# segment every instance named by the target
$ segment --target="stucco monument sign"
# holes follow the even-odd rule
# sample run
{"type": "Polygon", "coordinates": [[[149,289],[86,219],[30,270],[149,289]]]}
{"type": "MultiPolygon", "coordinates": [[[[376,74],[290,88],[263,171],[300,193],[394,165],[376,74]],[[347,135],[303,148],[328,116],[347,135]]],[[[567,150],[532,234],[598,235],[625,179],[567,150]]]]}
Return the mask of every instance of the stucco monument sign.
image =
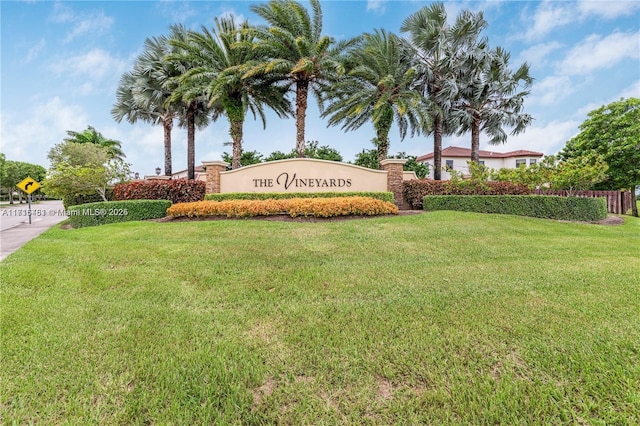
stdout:
{"type": "Polygon", "coordinates": [[[385,171],[369,169],[353,165],[331,161],[310,159],[287,159],[253,165],[230,171],[221,172],[220,177],[221,192],[322,192],[387,191],[387,175],[385,171]]]}
{"type": "Polygon", "coordinates": [[[393,192],[397,204],[402,205],[402,180],[414,177],[403,174],[402,166],[406,160],[394,159],[384,160],[382,164],[383,170],[375,170],[341,162],[313,159],[286,159],[276,161],[261,163],[227,171],[228,163],[220,161],[203,162],[206,172],[207,193],[258,193],[293,192],[393,192]]]}

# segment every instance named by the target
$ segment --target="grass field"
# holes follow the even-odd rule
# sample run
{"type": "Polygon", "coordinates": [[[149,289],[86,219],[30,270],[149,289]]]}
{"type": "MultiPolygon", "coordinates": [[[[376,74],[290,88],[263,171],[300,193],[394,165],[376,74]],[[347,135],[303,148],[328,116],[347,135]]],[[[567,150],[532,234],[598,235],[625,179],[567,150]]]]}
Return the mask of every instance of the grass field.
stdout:
{"type": "Polygon", "coordinates": [[[418,215],[320,223],[298,223],[245,220],[169,223],[133,222],[74,230],[52,229],[0,263],[2,277],[1,294],[0,422],[4,424],[381,424],[640,424],[640,219],[629,217],[619,226],[568,223],[510,216],[436,212],[418,215]]]}

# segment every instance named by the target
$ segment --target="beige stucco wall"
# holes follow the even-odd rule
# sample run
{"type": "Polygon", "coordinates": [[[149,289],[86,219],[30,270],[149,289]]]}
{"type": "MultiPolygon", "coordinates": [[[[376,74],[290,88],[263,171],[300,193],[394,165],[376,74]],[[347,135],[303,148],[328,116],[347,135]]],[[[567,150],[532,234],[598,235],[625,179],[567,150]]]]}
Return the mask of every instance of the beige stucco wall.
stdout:
{"type": "Polygon", "coordinates": [[[331,161],[312,159],[286,159],[247,166],[235,170],[220,172],[220,192],[224,193],[233,192],[316,192],[387,191],[387,171],[375,170],[353,165],[331,161]]]}

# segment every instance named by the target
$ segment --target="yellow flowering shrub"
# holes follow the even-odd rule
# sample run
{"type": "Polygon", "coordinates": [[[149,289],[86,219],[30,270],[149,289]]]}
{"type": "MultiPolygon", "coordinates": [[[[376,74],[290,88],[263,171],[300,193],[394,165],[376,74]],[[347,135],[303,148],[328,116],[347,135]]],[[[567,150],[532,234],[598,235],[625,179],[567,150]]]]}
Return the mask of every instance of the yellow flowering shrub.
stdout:
{"type": "Polygon", "coordinates": [[[243,217],[264,216],[282,214],[287,214],[293,217],[301,216],[322,217],[327,217],[353,215],[369,215],[367,216],[390,214],[398,214],[398,208],[392,203],[371,198],[353,196],[355,197],[327,198],[303,198],[256,200],[203,201],[173,204],[167,211],[167,215],[174,217],[205,217],[212,216],[243,217]]]}

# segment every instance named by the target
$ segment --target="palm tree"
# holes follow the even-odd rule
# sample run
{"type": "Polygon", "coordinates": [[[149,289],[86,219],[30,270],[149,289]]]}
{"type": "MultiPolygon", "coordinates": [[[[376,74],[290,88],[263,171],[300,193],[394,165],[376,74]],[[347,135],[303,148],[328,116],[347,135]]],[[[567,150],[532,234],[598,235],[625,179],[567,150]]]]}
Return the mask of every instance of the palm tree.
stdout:
{"type": "Polygon", "coordinates": [[[323,111],[323,117],[329,117],[329,126],[343,123],[342,130],[356,130],[371,119],[376,131],[374,142],[377,147],[379,162],[387,158],[389,145],[389,133],[394,120],[398,124],[401,140],[405,137],[409,127],[414,134],[425,128],[426,115],[424,99],[419,92],[412,90],[416,75],[416,69],[406,59],[408,47],[405,41],[392,33],[388,33],[384,30],[377,30],[372,34],[364,34],[350,54],[350,60],[354,65],[346,77],[337,82],[325,96],[329,99],[330,105],[323,111]]]}
{"type": "Polygon", "coordinates": [[[259,26],[249,31],[258,39],[255,48],[260,56],[268,58],[259,62],[245,73],[244,78],[249,78],[258,75],[273,77],[286,87],[295,91],[296,139],[296,149],[298,157],[305,157],[305,120],[309,91],[315,94],[321,110],[320,94],[340,75],[344,73],[343,52],[354,43],[355,39],[335,43],[334,39],[322,34],[322,11],[318,0],[311,0],[312,17],[300,3],[292,0],[271,0],[268,4],[252,5],[251,10],[267,22],[269,26],[259,26]]]}
{"type": "Polygon", "coordinates": [[[246,30],[250,27],[246,21],[238,27],[232,17],[215,19],[215,28],[212,32],[203,27],[201,32],[190,31],[185,42],[174,41],[174,45],[182,49],[184,53],[184,59],[193,65],[178,80],[179,85],[188,86],[196,93],[203,93],[209,107],[215,116],[222,114],[226,116],[230,124],[230,135],[232,139],[232,168],[241,167],[243,129],[246,113],[249,109],[254,117],[259,116],[266,128],[264,105],[270,106],[280,117],[286,117],[290,112],[290,105],[285,96],[287,89],[274,84],[275,80],[268,76],[255,76],[251,78],[241,78],[256,59],[255,52],[252,48],[253,36],[246,30]]]}
{"type": "Polygon", "coordinates": [[[166,104],[172,92],[165,87],[168,80],[179,75],[178,70],[164,59],[172,50],[166,36],[147,38],[144,44],[144,51],[137,59],[134,65],[133,71],[125,73],[121,78],[116,94],[116,102],[111,111],[112,116],[118,123],[124,119],[133,124],[139,120],[163,126],[164,140],[164,174],[170,177],[172,173],[172,148],[171,133],[178,108],[174,105],[166,104]]]}
{"type": "Polygon", "coordinates": [[[480,132],[484,131],[490,138],[489,143],[495,145],[506,142],[508,136],[502,126],[512,127],[512,135],[523,132],[532,121],[531,115],[522,112],[524,98],[528,95],[533,80],[529,75],[529,67],[525,62],[514,72],[510,70],[508,64],[511,55],[499,47],[494,50],[489,50],[485,42],[481,42],[475,49],[471,49],[463,65],[459,69],[458,83],[455,89],[458,98],[452,111],[451,117],[457,128],[458,135],[471,131],[471,161],[479,163],[480,132]]]}
{"type": "Polygon", "coordinates": [[[68,137],[63,140],[66,142],[70,142],[83,144],[88,143],[99,145],[105,148],[110,158],[122,160],[125,156],[125,155],[121,148],[121,142],[116,140],[106,138],[92,126],[88,126],[84,131],[80,132],[70,131],[66,131],[68,137]]]}
{"type": "Polygon", "coordinates": [[[452,128],[448,125],[449,113],[453,104],[453,100],[447,96],[443,96],[443,87],[455,86],[456,70],[462,60],[462,55],[469,46],[473,45],[479,34],[487,25],[481,12],[475,14],[467,10],[461,12],[452,26],[447,23],[447,14],[443,3],[439,2],[425,7],[406,18],[401,27],[401,32],[408,32],[410,42],[414,49],[414,58],[418,71],[417,83],[416,88],[422,91],[424,96],[428,99],[434,138],[434,179],[441,180],[441,165],[442,135],[452,133],[452,128]]]}
{"type": "MultiPolygon", "coordinates": [[[[188,38],[189,31],[182,25],[173,25],[171,29],[171,34],[168,39],[169,44],[175,49],[162,59],[171,66],[176,68],[178,75],[169,79],[164,83],[163,87],[171,92],[171,97],[164,103],[168,107],[177,108],[177,115],[180,120],[179,125],[187,128],[187,179],[195,179],[195,130],[206,126],[209,121],[209,114],[211,110],[208,106],[200,86],[188,81],[180,84],[180,77],[197,65],[189,61],[187,50],[181,47],[190,42],[188,38]]],[[[217,119],[218,115],[214,111],[213,120],[217,119]]]]}

